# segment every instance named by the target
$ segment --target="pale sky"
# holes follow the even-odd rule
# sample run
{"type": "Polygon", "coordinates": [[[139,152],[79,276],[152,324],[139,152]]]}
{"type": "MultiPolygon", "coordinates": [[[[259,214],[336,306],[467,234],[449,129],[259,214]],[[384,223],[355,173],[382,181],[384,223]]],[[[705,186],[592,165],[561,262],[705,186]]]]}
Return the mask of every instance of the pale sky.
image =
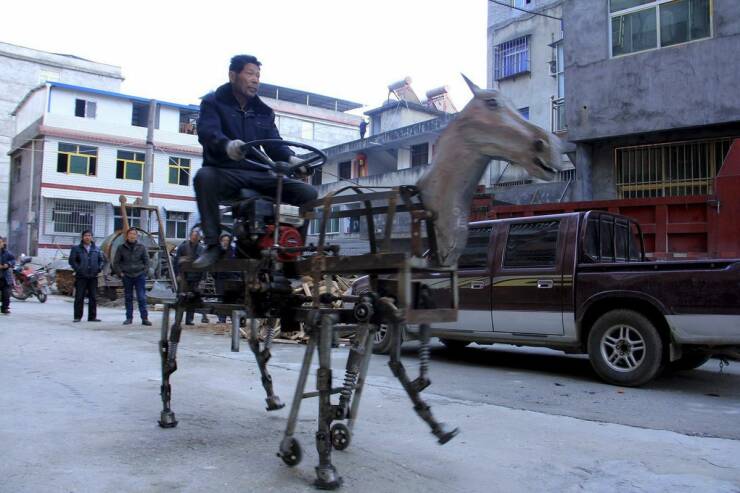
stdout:
{"type": "Polygon", "coordinates": [[[58,53],[68,53],[92,60],[121,66],[125,80],[121,88],[124,93],[182,103],[198,104],[198,98],[227,80],[228,60],[235,53],[255,54],[262,62],[262,82],[314,92],[376,106],[386,100],[388,83],[410,76],[417,94],[423,99],[427,90],[443,85],[449,85],[455,103],[460,109],[471,96],[459,74],[463,72],[481,86],[485,85],[487,0],[458,0],[454,2],[437,0],[312,0],[173,1],[43,0],[34,2],[3,2],[0,41],[58,53]]]}

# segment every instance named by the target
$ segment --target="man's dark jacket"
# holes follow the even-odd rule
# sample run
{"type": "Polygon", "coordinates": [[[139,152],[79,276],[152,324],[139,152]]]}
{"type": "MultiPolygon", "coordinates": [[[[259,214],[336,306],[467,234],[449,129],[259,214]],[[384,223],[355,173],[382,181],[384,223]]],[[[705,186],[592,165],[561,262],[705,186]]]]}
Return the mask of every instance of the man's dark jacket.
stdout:
{"type": "Polygon", "coordinates": [[[134,278],[147,273],[149,266],[149,259],[146,247],[138,242],[132,243],[125,241],[116,251],[115,258],[113,265],[118,275],[122,274],[128,277],[134,278]]]}
{"type": "Polygon", "coordinates": [[[15,256],[5,247],[0,250],[0,265],[8,264],[8,268],[5,270],[0,270],[0,279],[4,279],[8,285],[12,285],[13,281],[13,268],[15,265],[15,256]]]}
{"type": "Polygon", "coordinates": [[[104,256],[101,250],[92,241],[89,251],[85,249],[84,245],[81,241],[80,244],[72,247],[69,259],[69,264],[73,269],[77,278],[93,278],[97,277],[101,270],[104,262],[104,256]]]}
{"type": "MultiPolygon", "coordinates": [[[[241,108],[233,93],[230,83],[226,83],[202,98],[197,126],[199,141],[203,147],[203,166],[213,166],[223,168],[250,169],[264,171],[268,168],[257,167],[244,161],[233,161],[226,155],[226,146],[229,141],[239,139],[246,143],[258,139],[280,139],[273,110],[257,96],[249,99],[245,107],[241,108]]],[[[287,145],[272,145],[265,148],[269,156],[276,161],[286,161],[294,154],[287,145]]]]}
{"type": "MultiPolygon", "coordinates": [[[[180,263],[181,261],[188,260],[193,261],[203,253],[204,247],[201,243],[197,243],[194,248],[189,240],[186,240],[176,248],[174,265],[175,273],[179,275],[180,263]]],[[[199,272],[185,272],[185,279],[189,282],[198,282],[202,280],[203,274],[199,272]]]]}

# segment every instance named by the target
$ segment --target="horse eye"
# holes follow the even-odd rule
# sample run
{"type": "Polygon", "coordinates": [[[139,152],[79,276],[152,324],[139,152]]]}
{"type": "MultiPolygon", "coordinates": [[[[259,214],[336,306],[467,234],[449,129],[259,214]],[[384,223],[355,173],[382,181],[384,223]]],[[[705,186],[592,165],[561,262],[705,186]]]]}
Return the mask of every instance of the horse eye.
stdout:
{"type": "Polygon", "coordinates": [[[497,100],[494,98],[490,99],[488,99],[486,100],[486,104],[489,109],[495,109],[499,107],[497,100]]]}

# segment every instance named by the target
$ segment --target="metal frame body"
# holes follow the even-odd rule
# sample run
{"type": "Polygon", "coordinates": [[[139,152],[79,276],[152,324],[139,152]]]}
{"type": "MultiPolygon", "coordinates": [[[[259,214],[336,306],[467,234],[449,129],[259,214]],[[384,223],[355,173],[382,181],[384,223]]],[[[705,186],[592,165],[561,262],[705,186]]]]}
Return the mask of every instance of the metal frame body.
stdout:
{"type": "Polygon", "coordinates": [[[199,270],[186,263],[180,269],[181,273],[199,271],[240,273],[242,286],[239,303],[225,303],[221,300],[209,301],[190,290],[183,275],[180,280],[174,325],[169,328],[170,305],[165,308],[160,345],[163,407],[159,423],[163,427],[175,427],[177,422],[170,406],[171,392],[169,378],[177,368],[176,351],[180,340],[182,317],[188,307],[232,315],[232,351],[238,351],[241,317],[250,319],[250,347],[258,362],[265,391],[268,412],[284,407],[274,392],[267,365],[270,356],[271,332],[262,344],[258,339],[256,318],[275,316],[265,304],[280,303],[283,316],[288,305],[288,316],[303,323],[308,340],[286,427],[278,454],[287,465],[294,466],[301,461],[302,451],[294,435],[302,399],[318,397],[319,413],[316,446],[319,456],[315,485],[321,489],[335,489],[343,483],[331,462],[332,447],[341,451],[349,445],[353,428],[357,420],[360,401],[372,352],[373,335],[383,323],[394,334],[389,366],[413,402],[415,411],[428,424],[440,443],[444,444],[457,434],[457,429],[448,432],[433,416],[420,394],[430,383],[428,376],[429,354],[429,323],[456,321],[458,307],[456,267],[436,266],[431,259],[437,259],[432,215],[425,210],[414,186],[366,190],[355,186],[342,189],[302,208],[304,219],[322,218],[319,245],[302,247],[303,257],[292,263],[278,262],[278,255],[289,250],[275,244],[268,250],[263,250],[261,259],[224,259],[207,269],[199,270]],[[332,218],[364,216],[368,226],[370,254],[342,256],[338,247],[326,244],[326,228],[332,218]],[[402,327],[406,323],[421,324],[420,373],[416,379],[410,380],[400,359],[402,327]],[[329,276],[348,273],[369,274],[370,291],[358,296],[350,295],[336,296],[320,292],[320,283],[329,276]],[[353,336],[342,386],[333,386],[331,363],[332,343],[339,332],[353,336]],[[407,212],[411,217],[411,252],[399,253],[391,251],[393,218],[407,212]],[[422,281],[431,274],[448,279],[453,294],[451,306],[435,307],[422,281]],[[275,299],[268,297],[279,279],[285,281],[286,271],[296,278],[309,275],[313,282],[311,295],[281,292],[275,299]],[[314,351],[318,351],[317,390],[310,393],[305,391],[314,351]],[[375,234],[374,219],[376,215],[385,215],[385,236],[379,239],[375,234]],[[361,210],[332,210],[332,205],[362,203],[361,210]],[[424,255],[423,232],[426,236],[431,255],[424,255]],[[354,306],[337,308],[335,302],[341,300],[354,306]],[[339,394],[338,403],[332,400],[334,394],[339,394]]]}

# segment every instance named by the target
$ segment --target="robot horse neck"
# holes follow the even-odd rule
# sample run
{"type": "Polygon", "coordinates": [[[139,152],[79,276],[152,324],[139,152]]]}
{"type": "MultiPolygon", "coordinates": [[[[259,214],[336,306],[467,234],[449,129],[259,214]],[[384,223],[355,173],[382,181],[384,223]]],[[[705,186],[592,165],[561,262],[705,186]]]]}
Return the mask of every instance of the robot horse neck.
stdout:
{"type": "Polygon", "coordinates": [[[474,97],[443,132],[437,142],[435,155],[429,168],[417,183],[425,208],[435,214],[434,226],[437,242],[438,264],[445,266],[455,265],[466,244],[468,219],[475,191],[491,159],[504,160],[523,167],[531,176],[546,180],[553,180],[562,167],[557,137],[524,119],[506,98],[497,89],[481,89],[463,75],[474,97]]]}

